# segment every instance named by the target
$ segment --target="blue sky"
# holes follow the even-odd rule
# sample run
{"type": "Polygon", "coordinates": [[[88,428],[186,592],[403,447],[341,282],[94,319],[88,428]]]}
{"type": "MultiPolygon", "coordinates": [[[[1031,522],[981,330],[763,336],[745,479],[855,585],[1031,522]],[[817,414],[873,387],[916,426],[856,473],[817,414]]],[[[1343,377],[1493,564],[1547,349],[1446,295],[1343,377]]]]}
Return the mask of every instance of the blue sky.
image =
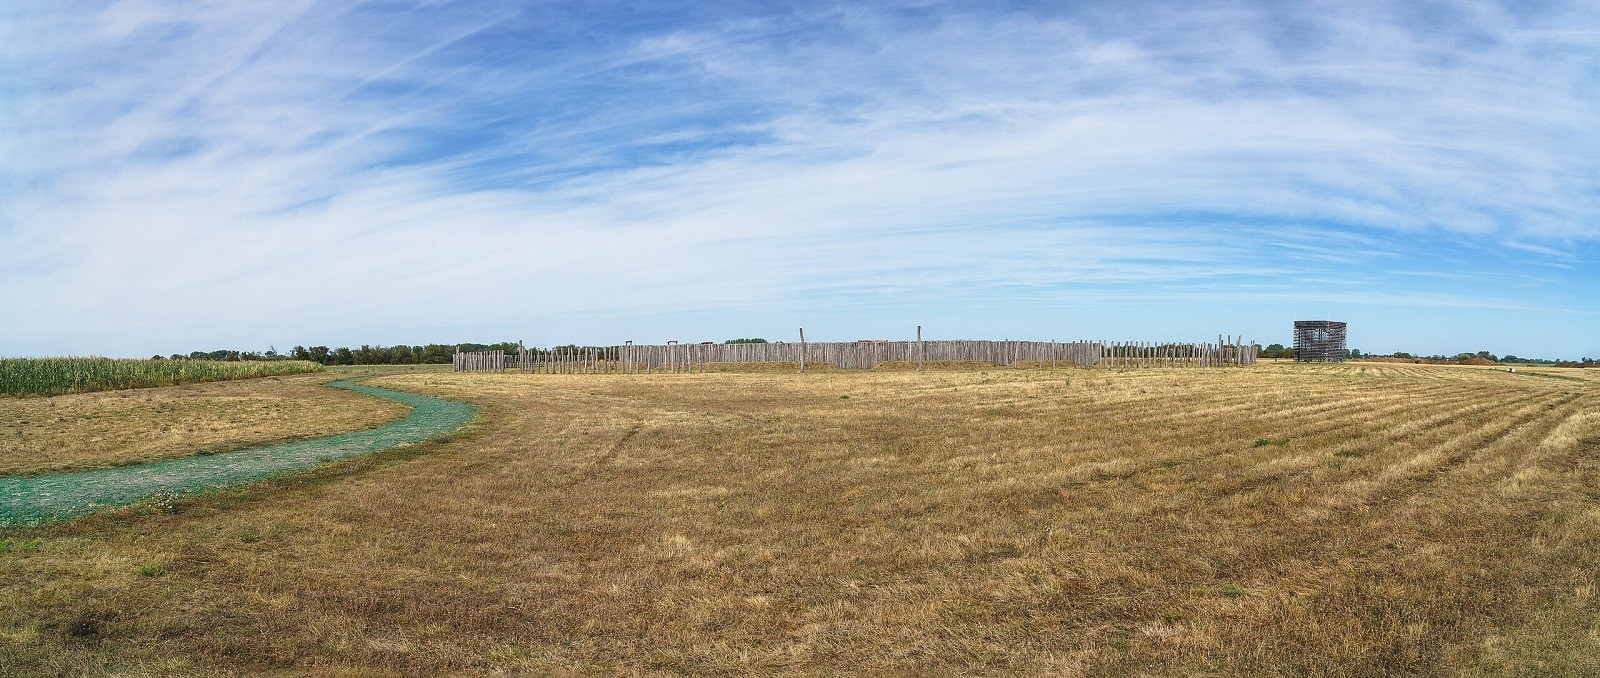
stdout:
{"type": "Polygon", "coordinates": [[[532,344],[790,337],[802,325],[811,339],[908,338],[920,323],[931,338],[1198,340],[1224,333],[1287,344],[1293,319],[1348,320],[1352,345],[1364,350],[1600,357],[1600,3],[791,3],[135,2],[7,3],[0,19],[0,355],[138,355],[230,348],[518,340],[532,344]]]}

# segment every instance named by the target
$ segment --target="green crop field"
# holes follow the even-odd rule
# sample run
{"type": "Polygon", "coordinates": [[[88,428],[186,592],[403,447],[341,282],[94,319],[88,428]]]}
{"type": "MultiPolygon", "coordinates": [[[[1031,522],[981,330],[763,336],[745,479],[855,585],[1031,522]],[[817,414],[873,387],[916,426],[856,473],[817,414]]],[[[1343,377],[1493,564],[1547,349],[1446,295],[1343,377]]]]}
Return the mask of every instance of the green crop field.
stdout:
{"type": "Polygon", "coordinates": [[[177,385],[181,384],[288,375],[320,371],[324,368],[315,362],[291,360],[227,362],[182,359],[171,360],[117,359],[90,357],[36,358],[0,359],[0,395],[24,396],[61,394],[177,385]]]}

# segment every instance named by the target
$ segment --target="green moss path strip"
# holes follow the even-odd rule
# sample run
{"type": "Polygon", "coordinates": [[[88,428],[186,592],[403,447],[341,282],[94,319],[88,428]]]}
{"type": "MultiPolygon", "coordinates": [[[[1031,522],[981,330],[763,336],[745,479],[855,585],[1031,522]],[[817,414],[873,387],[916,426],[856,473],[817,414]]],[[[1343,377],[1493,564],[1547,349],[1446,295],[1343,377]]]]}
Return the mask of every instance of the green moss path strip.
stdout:
{"type": "Polygon", "coordinates": [[[334,382],[327,385],[404,403],[413,410],[402,420],[377,428],[310,440],[202,456],[190,456],[142,464],[83,472],[23,477],[0,477],[0,525],[28,525],[67,519],[93,512],[137,504],[159,491],[176,495],[197,494],[305,469],[326,462],[424,441],[457,429],[471,420],[477,410],[471,404],[357,384],[363,377],[334,382]]]}

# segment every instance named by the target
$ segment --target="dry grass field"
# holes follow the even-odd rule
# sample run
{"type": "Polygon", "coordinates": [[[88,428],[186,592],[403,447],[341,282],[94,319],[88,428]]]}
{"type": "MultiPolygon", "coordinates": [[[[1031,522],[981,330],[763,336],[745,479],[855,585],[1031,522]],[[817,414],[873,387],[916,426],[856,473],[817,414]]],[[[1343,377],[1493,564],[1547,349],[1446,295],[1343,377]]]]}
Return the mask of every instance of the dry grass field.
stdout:
{"type": "Polygon", "coordinates": [[[33,398],[0,400],[0,476],[86,470],[206,452],[218,452],[373,427],[404,417],[407,407],[318,385],[339,378],[326,372],[291,376],[33,398]]]}
{"type": "Polygon", "coordinates": [[[456,437],[182,504],[176,514],[136,510],[0,535],[0,665],[24,674],[299,672],[362,674],[666,673],[1437,674],[1600,674],[1600,374],[1358,364],[1335,366],[1266,365],[1222,370],[854,372],[599,376],[423,373],[388,375],[373,384],[473,401],[484,416],[456,437]]]}

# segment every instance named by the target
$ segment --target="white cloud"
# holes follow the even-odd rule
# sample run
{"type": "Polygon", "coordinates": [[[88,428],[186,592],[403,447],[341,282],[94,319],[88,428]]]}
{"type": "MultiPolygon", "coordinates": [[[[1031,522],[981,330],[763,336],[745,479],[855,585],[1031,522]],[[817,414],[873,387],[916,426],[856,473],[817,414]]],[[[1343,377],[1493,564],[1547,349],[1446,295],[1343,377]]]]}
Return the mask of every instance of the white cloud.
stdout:
{"type": "MultiPolygon", "coordinates": [[[[23,9],[0,17],[0,62],[15,111],[1,126],[4,184],[22,188],[0,213],[0,302],[33,320],[0,331],[0,353],[75,342],[105,346],[247,341],[260,336],[427,341],[427,332],[579,317],[795,306],[862,292],[922,299],[968,289],[1057,290],[1092,284],[1099,295],[1148,294],[1163,285],[1278,285],[1281,299],[1298,278],[1389,268],[1432,240],[1499,243],[1555,261],[1600,241],[1600,121],[1592,86],[1598,36],[1573,29],[1585,8],[1526,19],[1489,4],[1456,5],[1433,26],[1378,4],[1328,12],[1240,7],[1028,17],[943,9],[922,20],[857,8],[611,34],[554,46],[524,18],[447,5],[389,17],[360,6],[113,3],[101,11],[23,9]],[[503,296],[486,311],[473,297],[503,296]]],[[[1358,296],[1370,303],[1515,304],[1431,289],[1358,296]]],[[[1572,278],[1557,278],[1557,299],[1572,299],[1572,278]]]]}

